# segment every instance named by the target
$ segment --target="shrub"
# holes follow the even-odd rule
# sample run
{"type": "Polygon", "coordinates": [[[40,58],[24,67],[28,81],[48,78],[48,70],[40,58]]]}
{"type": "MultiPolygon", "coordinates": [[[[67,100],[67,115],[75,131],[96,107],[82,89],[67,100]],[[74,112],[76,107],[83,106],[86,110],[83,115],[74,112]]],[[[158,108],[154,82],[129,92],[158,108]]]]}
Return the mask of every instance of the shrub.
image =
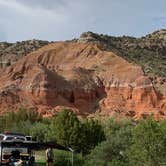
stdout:
{"type": "Polygon", "coordinates": [[[26,135],[30,135],[30,132],[33,126],[33,124],[28,120],[26,121],[21,121],[17,123],[13,124],[12,129],[11,127],[11,131],[25,134],[26,135]]]}
{"type": "Polygon", "coordinates": [[[130,146],[129,155],[130,165],[139,166],[148,166],[165,165],[166,163],[166,157],[165,159],[166,153],[166,127],[165,123],[161,123],[156,121],[151,117],[150,117],[146,120],[142,120],[136,127],[133,131],[133,137],[132,141],[133,143],[131,147],[130,146]]]}
{"type": "Polygon", "coordinates": [[[65,110],[64,108],[52,122],[51,127],[51,134],[53,138],[54,136],[57,142],[58,143],[66,147],[71,147],[77,152],[81,152],[84,154],[89,153],[91,149],[93,149],[97,144],[105,139],[104,131],[102,125],[96,120],[87,120],[83,121],[83,122],[78,119],[76,114],[69,110],[65,110]]]}
{"type": "Polygon", "coordinates": [[[48,137],[49,135],[50,129],[48,125],[40,122],[35,122],[37,123],[33,124],[32,128],[30,129],[30,133],[34,140],[35,139],[37,141],[41,143],[49,141],[50,138],[48,137]]]}
{"type": "Polygon", "coordinates": [[[5,122],[4,123],[4,126],[2,128],[5,130],[11,130],[15,124],[19,124],[21,122],[29,121],[30,123],[34,123],[42,120],[42,116],[40,115],[39,114],[37,111],[33,110],[30,109],[30,110],[24,108],[20,108],[17,112],[10,112],[5,115],[2,118],[1,116],[1,121],[5,122]]]}
{"type": "Polygon", "coordinates": [[[83,142],[84,140],[83,144],[82,149],[83,154],[87,154],[97,145],[101,142],[105,140],[105,136],[104,129],[100,122],[97,120],[89,119],[88,121],[88,119],[83,122],[82,132],[83,138],[84,136],[83,142]]]}
{"type": "Polygon", "coordinates": [[[75,113],[69,110],[63,109],[59,114],[53,121],[51,125],[52,135],[54,135],[56,139],[57,143],[58,143],[66,147],[71,147],[76,151],[80,151],[80,147],[82,142],[81,129],[81,124],[75,113]]]}
{"type": "Polygon", "coordinates": [[[128,162],[127,150],[130,146],[131,144],[132,132],[132,128],[128,126],[127,127],[123,127],[110,136],[108,140],[103,142],[96,147],[87,158],[87,159],[85,162],[85,166],[93,166],[91,165],[100,166],[114,166],[125,165],[127,166],[128,162]]]}

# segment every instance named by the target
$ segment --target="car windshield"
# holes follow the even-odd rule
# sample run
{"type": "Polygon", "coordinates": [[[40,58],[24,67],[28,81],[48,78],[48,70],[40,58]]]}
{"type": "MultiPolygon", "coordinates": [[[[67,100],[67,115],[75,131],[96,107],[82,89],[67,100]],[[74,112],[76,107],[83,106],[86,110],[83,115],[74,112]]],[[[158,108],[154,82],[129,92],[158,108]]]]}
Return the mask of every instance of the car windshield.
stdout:
{"type": "Polygon", "coordinates": [[[24,137],[16,136],[8,136],[4,139],[7,140],[11,140],[15,139],[25,141],[25,138],[24,137]]]}
{"type": "Polygon", "coordinates": [[[16,137],[16,139],[23,140],[24,142],[25,138],[21,137],[16,137]]]}
{"type": "Polygon", "coordinates": [[[9,136],[11,137],[6,137],[6,140],[11,140],[15,138],[13,137],[9,136]]]}

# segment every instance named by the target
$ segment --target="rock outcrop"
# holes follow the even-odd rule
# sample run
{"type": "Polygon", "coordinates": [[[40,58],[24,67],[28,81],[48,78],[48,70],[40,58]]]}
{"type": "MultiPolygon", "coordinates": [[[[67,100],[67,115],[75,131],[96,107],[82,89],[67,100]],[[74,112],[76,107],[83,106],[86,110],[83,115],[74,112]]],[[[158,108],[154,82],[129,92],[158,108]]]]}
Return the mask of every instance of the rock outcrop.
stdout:
{"type": "Polygon", "coordinates": [[[129,36],[115,37],[101,34],[101,35],[93,33],[94,32],[87,32],[83,33],[77,41],[82,42],[91,42],[100,43],[104,46],[105,50],[112,51],[124,58],[128,61],[142,66],[145,73],[146,74],[150,76],[155,76],[166,77],[165,66],[166,54],[165,56],[166,50],[166,29],[164,29],[159,31],[153,32],[153,33],[143,37],[139,38],[131,37],[129,36]]]}
{"type": "MultiPolygon", "coordinates": [[[[86,32],[81,35],[79,39],[72,40],[73,42],[90,43],[94,43],[102,45],[105,50],[113,52],[117,55],[125,59],[129,62],[142,66],[144,72],[152,81],[156,90],[166,95],[166,74],[165,67],[166,55],[165,57],[166,49],[166,29],[161,29],[145,36],[140,38],[138,38],[127,36],[117,37],[105,35],[101,34],[101,35],[90,32],[86,32]]],[[[29,40],[25,41],[19,42],[14,43],[0,42],[0,68],[9,66],[17,62],[21,58],[43,46],[48,44],[48,41],[34,40],[29,40]]]]}
{"type": "Polygon", "coordinates": [[[36,50],[43,46],[48,44],[49,42],[47,41],[37,40],[33,39],[35,40],[30,40],[19,42],[14,43],[0,42],[0,68],[3,68],[15,63],[16,62],[21,58],[27,55],[27,54],[36,50]]]}
{"type": "Polygon", "coordinates": [[[152,113],[154,114],[156,118],[165,118],[166,112],[166,97],[155,90],[151,79],[145,75],[141,67],[131,63],[119,56],[109,50],[105,50],[104,46],[98,43],[72,41],[68,42],[58,42],[47,45],[34,52],[27,55],[19,60],[14,64],[6,68],[0,70],[0,112],[2,115],[5,111],[16,110],[20,107],[26,107],[36,109],[44,116],[55,114],[63,107],[68,107],[76,111],[78,115],[87,116],[92,114],[111,115],[118,114],[138,118],[144,117],[152,113]]]}
{"type": "Polygon", "coordinates": [[[98,43],[102,44],[105,50],[110,51],[111,51],[125,59],[129,62],[142,66],[142,68],[144,72],[152,81],[156,90],[165,95],[166,95],[166,63],[165,65],[166,59],[166,29],[161,29],[163,30],[156,31],[146,36],[140,38],[128,37],[130,36],[115,37],[106,35],[102,35],[96,34],[92,32],[87,32],[83,33],[77,41],[77,42],[90,43],[98,43]]]}

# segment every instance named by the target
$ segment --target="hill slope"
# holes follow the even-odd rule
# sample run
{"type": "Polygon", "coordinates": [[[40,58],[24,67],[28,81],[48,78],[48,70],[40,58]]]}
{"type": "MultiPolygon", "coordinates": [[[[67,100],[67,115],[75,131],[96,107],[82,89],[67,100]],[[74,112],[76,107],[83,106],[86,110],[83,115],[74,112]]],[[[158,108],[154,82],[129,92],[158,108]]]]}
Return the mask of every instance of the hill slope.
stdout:
{"type": "Polygon", "coordinates": [[[147,114],[154,113],[157,118],[165,118],[166,110],[166,97],[155,90],[151,81],[144,73],[141,67],[135,64],[129,63],[128,61],[105,48],[101,43],[89,42],[83,43],[77,40],[78,41],[62,42],[58,42],[47,45],[34,52],[27,55],[19,60],[14,64],[0,71],[0,109],[1,113],[10,110],[16,110],[22,106],[35,109],[45,116],[56,113],[63,106],[71,108],[79,114],[85,116],[92,114],[99,113],[105,115],[109,115],[118,114],[138,118],[146,116],[147,114]]]}
{"type": "Polygon", "coordinates": [[[144,37],[138,38],[130,37],[126,36],[120,37],[115,37],[111,36],[94,34],[95,33],[89,32],[83,33],[80,37],[79,41],[86,42],[99,42],[103,44],[105,48],[105,49],[113,51],[130,61],[142,66],[146,74],[150,75],[157,75],[162,77],[166,77],[166,30],[162,29],[164,30],[157,31],[144,37]]]}
{"type": "Polygon", "coordinates": [[[156,89],[160,91],[161,93],[166,94],[166,29],[162,29],[162,30],[154,32],[144,37],[138,38],[130,37],[126,36],[120,37],[116,37],[105,35],[101,35],[90,32],[83,33],[77,41],[80,42],[88,42],[99,43],[103,45],[105,50],[111,51],[124,58],[129,62],[141,66],[145,74],[146,75],[150,78],[156,89]]]}
{"type": "Polygon", "coordinates": [[[48,44],[49,43],[48,41],[34,40],[28,40],[26,41],[18,42],[14,43],[0,42],[0,66],[1,68],[9,66],[14,63],[21,58],[27,55],[27,54],[36,50],[43,46],[48,44]]]}

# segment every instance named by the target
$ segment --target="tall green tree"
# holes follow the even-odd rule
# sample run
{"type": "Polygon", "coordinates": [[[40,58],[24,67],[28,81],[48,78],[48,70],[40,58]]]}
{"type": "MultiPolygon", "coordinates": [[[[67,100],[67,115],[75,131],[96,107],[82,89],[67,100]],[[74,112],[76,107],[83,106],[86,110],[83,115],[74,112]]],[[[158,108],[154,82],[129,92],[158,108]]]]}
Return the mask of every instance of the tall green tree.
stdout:
{"type": "Polygon", "coordinates": [[[150,117],[146,120],[143,120],[137,125],[133,131],[133,139],[132,141],[133,143],[130,149],[129,154],[130,165],[133,166],[155,166],[166,165],[166,124],[155,121],[152,117],[150,117]]]}
{"type": "Polygon", "coordinates": [[[39,142],[42,143],[47,142],[49,141],[49,137],[48,137],[50,130],[49,126],[48,125],[41,122],[38,122],[34,123],[30,130],[30,134],[33,138],[34,139],[39,142]]]}
{"type": "Polygon", "coordinates": [[[104,128],[106,139],[110,139],[108,138],[113,136],[111,135],[114,134],[122,128],[123,128],[130,126],[134,126],[132,125],[136,122],[133,123],[131,119],[125,119],[127,118],[122,119],[119,121],[118,121],[114,118],[109,118],[105,120],[104,123],[104,128]]]}
{"type": "Polygon", "coordinates": [[[26,121],[21,121],[17,123],[15,122],[12,126],[10,130],[14,132],[22,133],[26,135],[30,135],[30,132],[34,125],[35,124],[33,124],[28,120],[26,121]]]}
{"type": "Polygon", "coordinates": [[[101,142],[105,140],[105,136],[104,129],[101,123],[97,120],[90,119],[86,119],[83,123],[83,127],[82,131],[84,139],[83,142],[84,146],[83,144],[83,153],[88,154],[90,151],[91,150],[97,145],[101,142]]]}
{"type": "Polygon", "coordinates": [[[42,119],[42,116],[36,111],[31,109],[21,108],[16,112],[13,114],[15,114],[14,117],[15,122],[24,121],[28,120],[32,123],[39,121],[43,120],[42,119]]]}
{"type": "Polygon", "coordinates": [[[58,143],[66,147],[72,147],[75,151],[79,151],[81,150],[82,138],[81,132],[82,128],[82,126],[79,120],[74,112],[69,110],[63,109],[53,121],[51,125],[52,133],[53,137],[54,135],[57,142],[58,143]]]}
{"type": "Polygon", "coordinates": [[[128,158],[127,153],[128,149],[131,145],[132,135],[132,127],[128,126],[123,126],[125,127],[122,127],[111,135],[110,134],[109,139],[108,139],[97,146],[95,148],[90,154],[91,155],[88,155],[84,165],[87,166],[124,166],[128,166],[128,158]]]}
{"type": "Polygon", "coordinates": [[[28,121],[31,123],[36,123],[34,122],[42,121],[42,117],[37,111],[29,109],[24,108],[20,108],[18,111],[14,112],[12,111],[3,116],[1,116],[0,121],[2,123],[2,127],[0,127],[4,130],[10,130],[19,123],[23,122],[28,121]]]}

